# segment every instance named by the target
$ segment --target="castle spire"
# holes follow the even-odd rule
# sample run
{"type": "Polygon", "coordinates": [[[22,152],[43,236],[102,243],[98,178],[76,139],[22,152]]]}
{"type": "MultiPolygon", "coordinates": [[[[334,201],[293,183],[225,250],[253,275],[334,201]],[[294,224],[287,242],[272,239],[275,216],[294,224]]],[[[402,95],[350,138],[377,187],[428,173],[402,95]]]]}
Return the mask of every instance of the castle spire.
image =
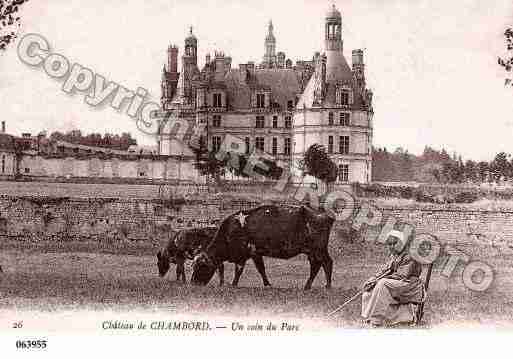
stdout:
{"type": "Polygon", "coordinates": [[[263,61],[264,67],[274,67],[276,60],[276,39],[273,33],[274,28],[273,25],[272,20],[270,20],[268,26],[268,32],[266,36],[264,44],[265,50],[263,61]]]}

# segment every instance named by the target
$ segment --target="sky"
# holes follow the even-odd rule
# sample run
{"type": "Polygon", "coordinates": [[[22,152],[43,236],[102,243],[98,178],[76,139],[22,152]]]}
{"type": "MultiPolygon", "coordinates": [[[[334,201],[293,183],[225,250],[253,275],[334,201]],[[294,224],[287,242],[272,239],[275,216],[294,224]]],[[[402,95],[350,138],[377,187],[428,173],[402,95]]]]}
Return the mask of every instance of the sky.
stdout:
{"type": "MultiPolygon", "coordinates": [[[[513,153],[513,88],[504,87],[505,74],[497,64],[497,56],[505,54],[504,29],[513,25],[513,3],[509,0],[482,1],[474,0],[410,0],[268,1],[155,0],[149,1],[54,0],[32,1],[23,6],[21,34],[34,33],[43,35],[51,45],[52,50],[129,89],[145,88],[156,103],[160,97],[160,81],[168,44],[177,44],[182,55],[184,39],[191,25],[198,40],[198,62],[202,67],[206,52],[223,51],[233,58],[232,66],[249,61],[260,62],[264,52],[264,40],[269,20],[273,21],[278,51],[284,51],[294,62],[299,59],[311,59],[314,51],[323,51],[324,14],[333,3],[342,13],[342,30],[345,57],[351,62],[351,49],[364,48],[368,87],[374,91],[374,147],[386,147],[390,151],[398,147],[420,155],[426,145],[460,154],[466,159],[489,160],[499,151],[513,153]]],[[[14,43],[0,57],[0,115],[7,124],[7,133],[16,133],[79,129],[84,133],[97,132],[130,132],[143,145],[154,145],[154,139],[140,132],[130,117],[109,107],[95,108],[86,104],[82,92],[69,95],[61,91],[62,81],[50,77],[40,68],[33,68],[21,62],[14,43]]]]}

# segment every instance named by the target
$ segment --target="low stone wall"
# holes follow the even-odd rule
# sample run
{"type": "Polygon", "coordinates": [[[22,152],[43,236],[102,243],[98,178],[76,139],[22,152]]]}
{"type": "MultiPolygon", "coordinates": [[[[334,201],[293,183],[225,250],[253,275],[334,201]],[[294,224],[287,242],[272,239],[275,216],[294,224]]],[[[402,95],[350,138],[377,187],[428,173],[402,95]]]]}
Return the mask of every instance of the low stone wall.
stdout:
{"type": "Polygon", "coordinates": [[[70,240],[98,239],[131,240],[145,240],[159,238],[168,233],[171,228],[176,229],[214,225],[221,219],[237,210],[250,208],[256,206],[258,202],[236,201],[190,201],[186,203],[170,200],[142,199],[94,198],[38,197],[32,196],[15,197],[4,195],[0,197],[0,235],[18,238],[70,240]]]}
{"type": "Polygon", "coordinates": [[[513,249],[513,211],[508,209],[481,210],[471,209],[461,206],[433,205],[429,206],[387,207],[381,208],[385,220],[389,217],[393,217],[399,222],[411,224],[415,229],[416,233],[427,233],[435,235],[445,243],[464,246],[483,245],[488,245],[505,249],[513,249]]]}
{"type": "MultiPolygon", "coordinates": [[[[207,200],[163,200],[152,198],[88,198],[45,196],[20,196],[0,195],[0,235],[6,237],[40,239],[73,240],[97,239],[122,240],[150,240],[162,238],[171,229],[176,229],[214,225],[228,215],[237,211],[251,208],[258,205],[259,201],[219,198],[207,200]]],[[[471,210],[461,207],[435,205],[418,207],[414,205],[407,207],[382,207],[384,221],[392,215],[398,222],[408,223],[414,226],[417,233],[421,232],[434,234],[447,243],[472,245],[481,244],[508,248],[513,241],[513,211],[503,210],[486,211],[482,210],[471,210]]],[[[340,231],[348,222],[335,225],[334,236],[343,241],[346,237],[340,231]]],[[[377,227],[365,229],[364,235],[374,235],[381,229],[377,227]]]]}

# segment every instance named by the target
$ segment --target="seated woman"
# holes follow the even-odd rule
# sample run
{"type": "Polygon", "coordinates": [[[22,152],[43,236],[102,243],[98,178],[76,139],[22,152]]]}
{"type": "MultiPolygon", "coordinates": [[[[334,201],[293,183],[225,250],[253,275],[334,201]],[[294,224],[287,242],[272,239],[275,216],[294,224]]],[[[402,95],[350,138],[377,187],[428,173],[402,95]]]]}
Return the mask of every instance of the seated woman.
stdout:
{"type": "Polygon", "coordinates": [[[408,248],[404,240],[401,232],[396,231],[392,231],[387,242],[387,245],[391,253],[391,257],[387,264],[374,276],[367,280],[363,286],[362,303],[362,316],[365,321],[376,327],[401,323],[411,323],[415,320],[415,315],[412,306],[407,303],[418,302],[422,299],[423,293],[423,282],[419,279],[422,269],[421,265],[410,256],[408,248]],[[376,279],[386,273],[384,277],[378,280],[376,279]]]}

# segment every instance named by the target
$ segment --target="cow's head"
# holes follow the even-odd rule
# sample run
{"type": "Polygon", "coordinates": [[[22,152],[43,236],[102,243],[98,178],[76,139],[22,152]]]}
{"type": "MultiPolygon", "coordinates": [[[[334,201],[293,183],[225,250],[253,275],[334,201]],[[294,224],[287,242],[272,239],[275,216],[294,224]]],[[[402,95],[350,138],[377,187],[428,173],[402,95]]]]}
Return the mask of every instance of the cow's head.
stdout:
{"type": "Polygon", "coordinates": [[[216,267],[212,260],[208,256],[205,252],[202,252],[196,256],[193,261],[192,268],[193,266],[193,272],[191,278],[191,282],[195,284],[206,285],[214,275],[216,267]]]}
{"type": "Polygon", "coordinates": [[[169,270],[170,268],[170,262],[169,257],[165,255],[161,250],[157,254],[157,263],[159,274],[160,277],[164,277],[169,270]]]}

